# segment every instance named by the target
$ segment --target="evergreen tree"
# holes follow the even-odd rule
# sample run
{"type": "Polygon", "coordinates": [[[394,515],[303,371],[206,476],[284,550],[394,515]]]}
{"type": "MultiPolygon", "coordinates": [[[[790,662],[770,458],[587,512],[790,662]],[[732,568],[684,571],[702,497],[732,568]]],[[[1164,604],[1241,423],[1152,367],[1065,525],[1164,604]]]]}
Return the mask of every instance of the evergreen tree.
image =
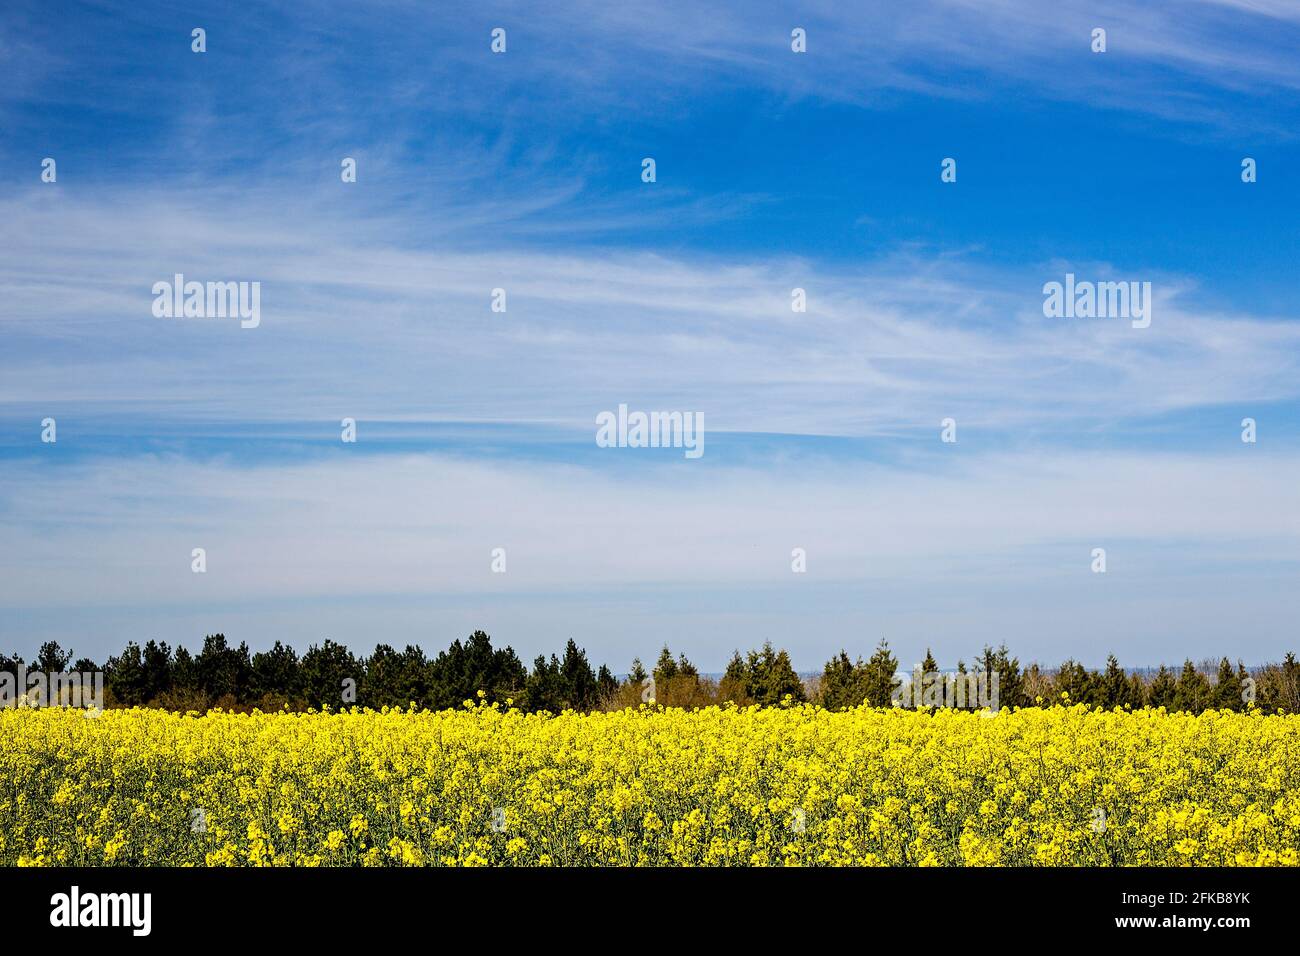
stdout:
{"type": "Polygon", "coordinates": [[[1129,679],[1128,702],[1132,708],[1137,709],[1147,705],[1147,691],[1146,686],[1142,679],[1137,673],[1133,673],[1129,679]]]}
{"type": "Polygon", "coordinates": [[[202,694],[198,670],[195,659],[189,650],[181,646],[176,648],[172,668],[172,683],[171,692],[188,699],[202,694]]]}
{"type": "Polygon", "coordinates": [[[939,673],[939,667],[928,646],[925,658],[922,664],[922,674],[935,674],[939,673]]]}
{"type": "Polygon", "coordinates": [[[729,701],[742,706],[747,706],[753,702],[749,692],[749,680],[747,666],[738,649],[733,651],[733,655],[728,664],[718,688],[718,700],[724,702],[729,701]]]}
{"type": "Polygon", "coordinates": [[[561,666],[561,676],[563,683],[563,698],[567,708],[580,712],[586,712],[596,707],[599,697],[596,676],[589,663],[585,651],[579,649],[573,639],[569,639],[566,645],[564,657],[561,666]]]}
{"type": "Polygon", "coordinates": [[[617,691],[619,685],[617,680],[606,664],[602,664],[599,669],[596,680],[597,686],[597,698],[603,704],[609,701],[617,691]]]}
{"type": "Polygon", "coordinates": [[[1022,706],[1026,703],[1023,691],[1023,679],[1018,659],[1011,657],[1005,644],[1001,644],[996,651],[986,645],[976,660],[977,673],[986,681],[987,693],[992,694],[992,676],[997,674],[997,701],[989,701],[998,707],[1007,706],[1022,706]]]}
{"type": "Polygon", "coordinates": [[[418,648],[410,645],[400,653],[387,644],[379,644],[372,655],[365,661],[364,672],[360,685],[358,703],[371,708],[421,706],[426,700],[426,659],[418,648]]]}
{"type": "Polygon", "coordinates": [[[19,669],[24,666],[24,660],[19,654],[13,654],[8,656],[0,655],[0,672],[9,673],[16,676],[19,669]]]}
{"type": "Polygon", "coordinates": [[[302,685],[298,655],[292,648],[277,640],[269,650],[255,653],[251,658],[249,686],[251,699],[260,702],[267,698],[278,698],[287,703],[299,702],[302,695],[302,685]]]}
{"type": "Polygon", "coordinates": [[[141,661],[145,674],[145,702],[148,703],[171,691],[173,682],[173,664],[172,651],[166,642],[157,642],[151,638],[141,651],[141,661]]]}
{"type": "Polygon", "coordinates": [[[1080,663],[1068,658],[1058,670],[1055,682],[1055,703],[1068,705],[1083,704],[1094,706],[1101,701],[1098,676],[1093,672],[1089,671],[1080,663]]]}
{"type": "Polygon", "coordinates": [[[860,659],[855,663],[851,661],[846,651],[842,650],[825,664],[818,691],[819,703],[828,710],[836,710],[860,706],[866,701],[868,694],[866,677],[868,668],[860,659]]]}
{"type": "Polygon", "coordinates": [[[1174,710],[1198,714],[1210,705],[1212,698],[1212,689],[1206,676],[1197,669],[1189,658],[1185,662],[1177,683],[1174,698],[1174,710]]]}
{"type": "Polygon", "coordinates": [[[42,644],[35,660],[29,670],[42,672],[48,675],[67,671],[72,655],[71,651],[64,651],[57,642],[51,641],[42,644]]]}
{"type": "Polygon", "coordinates": [[[1107,660],[1107,665],[1100,679],[1099,702],[1102,706],[1109,709],[1132,704],[1131,695],[1131,687],[1127,675],[1120,666],[1114,654],[1109,654],[1107,660]]]}
{"type": "Polygon", "coordinates": [[[1172,672],[1165,665],[1161,665],[1152,681],[1147,693],[1147,704],[1154,708],[1163,707],[1170,709],[1175,707],[1177,692],[1177,682],[1172,672]]]}
{"type": "Polygon", "coordinates": [[[679,672],[677,662],[673,657],[667,645],[665,644],[653,671],[653,676],[657,686],[666,686],[673,678],[677,677],[679,672]]]}
{"type": "Polygon", "coordinates": [[[1281,664],[1270,664],[1261,670],[1258,675],[1257,704],[1266,713],[1276,713],[1279,709],[1291,714],[1300,711],[1300,665],[1294,653],[1287,653],[1281,664]]]}
{"type": "Polygon", "coordinates": [[[1239,709],[1244,711],[1257,702],[1257,683],[1245,666],[1243,662],[1239,659],[1237,667],[1237,679],[1241,689],[1241,694],[1239,700],[1239,709]]]}
{"type": "Polygon", "coordinates": [[[791,663],[788,653],[784,650],[776,651],[770,642],[765,642],[761,651],[751,651],[746,661],[745,687],[747,695],[753,702],[764,705],[779,704],[788,696],[797,702],[803,702],[806,698],[802,683],[791,663]]]}
{"type": "Polygon", "coordinates": [[[532,673],[527,678],[525,695],[528,709],[535,712],[545,711],[554,714],[560,714],[565,708],[565,698],[566,688],[560,660],[553,654],[549,661],[542,654],[535,659],[532,673]]]}
{"type": "Polygon", "coordinates": [[[866,702],[875,707],[891,707],[894,689],[897,684],[896,674],[898,667],[898,661],[889,650],[888,641],[882,638],[871,658],[866,662],[864,678],[866,702]]]}
{"type": "Polygon", "coordinates": [[[361,703],[359,696],[354,700],[348,700],[344,695],[347,687],[359,692],[362,675],[361,664],[348,648],[327,638],[320,646],[311,645],[300,661],[300,672],[304,699],[309,706],[320,709],[327,706],[335,710],[361,703]]]}
{"type": "Polygon", "coordinates": [[[247,645],[242,642],[238,648],[230,648],[224,634],[206,635],[202,650],[195,660],[200,686],[213,702],[228,697],[234,701],[246,700],[251,667],[247,645]]]}
{"type": "Polygon", "coordinates": [[[493,649],[490,637],[479,629],[464,642],[456,640],[429,665],[426,696],[432,708],[440,710],[458,708],[465,699],[476,699],[478,691],[483,690],[490,700],[502,702],[523,698],[528,676],[523,664],[510,646],[500,650],[493,649]]]}
{"type": "Polygon", "coordinates": [[[117,704],[130,707],[142,705],[149,702],[148,689],[148,676],[143,665],[140,648],[134,641],[130,641],[119,655],[110,657],[106,665],[105,681],[106,687],[117,704]]]}
{"type": "Polygon", "coordinates": [[[1217,677],[1212,696],[1211,706],[1216,709],[1221,710],[1239,711],[1243,709],[1242,692],[1242,684],[1237,672],[1233,668],[1227,657],[1223,657],[1220,663],[1217,677]]]}
{"type": "Polygon", "coordinates": [[[699,677],[698,669],[689,661],[684,653],[680,653],[677,668],[677,673],[679,677],[695,678],[699,677]]]}

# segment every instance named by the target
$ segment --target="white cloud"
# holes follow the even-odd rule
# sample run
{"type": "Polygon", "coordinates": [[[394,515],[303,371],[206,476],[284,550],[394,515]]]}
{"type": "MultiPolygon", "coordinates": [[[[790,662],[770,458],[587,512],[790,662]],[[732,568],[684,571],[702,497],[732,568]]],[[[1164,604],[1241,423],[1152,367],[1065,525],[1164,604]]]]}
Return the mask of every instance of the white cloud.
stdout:
{"type": "MultiPolygon", "coordinates": [[[[260,647],[282,637],[302,645],[329,636],[364,650],[378,640],[438,647],[474,627],[485,627],[529,657],[575,635],[599,659],[621,666],[667,639],[708,666],[720,666],[732,649],[772,639],[793,650],[800,667],[816,667],[841,645],[864,653],[883,635],[907,655],[932,645],[949,663],[984,643],[1005,640],[1026,659],[1100,658],[1111,649],[1132,664],[1234,652],[1254,661],[1277,657],[1291,636],[1300,527],[1300,459],[1242,446],[1220,456],[1153,454],[970,455],[960,446],[943,449],[950,463],[891,467],[808,458],[757,469],[644,459],[646,469],[600,469],[521,461],[473,461],[442,455],[365,456],[360,448],[309,463],[248,465],[147,456],[62,464],[9,462],[0,485],[0,639],[30,649],[47,636],[96,654],[148,636],[190,643],[217,629],[260,647]],[[1108,549],[1108,574],[1089,571],[1094,546],[1108,549]],[[789,571],[794,546],[808,550],[808,574],[789,571]],[[193,547],[207,549],[207,574],[189,570],[193,547]],[[491,573],[490,552],[507,548],[507,574],[491,573]]],[[[619,461],[653,452],[609,450],[619,461]]]]}
{"type": "Polygon", "coordinates": [[[548,422],[579,428],[619,402],[704,411],[711,429],[835,435],[876,435],[932,426],[949,414],[966,424],[1048,428],[1082,422],[1117,422],[1224,403],[1282,401],[1300,395],[1300,323],[1198,308],[1197,289],[1184,277],[1152,275],[1130,266],[1044,263],[1014,271],[977,267],[958,258],[900,254],[849,271],[789,258],[720,256],[686,259],[624,249],[551,251],[513,245],[468,252],[451,242],[413,243],[384,239],[387,216],[272,215],[223,195],[178,210],[150,193],[91,201],[16,199],[0,205],[0,214],[14,227],[1,242],[7,348],[0,359],[0,403],[85,410],[89,403],[118,403],[164,417],[260,421],[338,417],[548,422]],[[1069,269],[1083,276],[1152,280],[1156,297],[1152,327],[1138,330],[1118,319],[1050,319],[1043,317],[1041,286],[1069,269]],[[236,321],[165,320],[151,316],[152,284],[179,271],[194,279],[261,281],[263,325],[242,330],[236,321]],[[807,289],[809,312],[790,312],[790,289],[807,289]],[[507,314],[488,309],[494,287],[508,290],[507,314]],[[41,229],[38,247],[21,238],[41,229]]]}
{"type": "Polygon", "coordinates": [[[0,597],[6,605],[326,597],[331,594],[573,593],[619,585],[758,587],[789,580],[789,549],[807,547],[815,580],[845,582],[941,577],[954,581],[1022,575],[1045,578],[1086,574],[1090,547],[1112,545],[1112,566],[1150,576],[1201,561],[1208,566],[1293,558],[1300,533],[1300,458],[1262,455],[1249,446],[1223,456],[1159,455],[962,456],[957,445],[945,450],[954,464],[911,467],[837,464],[814,457],[764,468],[669,464],[654,450],[608,449],[605,456],[641,456],[648,467],[631,472],[522,461],[474,461],[439,455],[342,455],[299,464],[239,465],[148,456],[56,466],[28,462],[7,466],[0,546],[0,597]],[[505,546],[511,558],[506,576],[489,574],[489,553],[505,546]],[[208,550],[209,574],[192,575],[188,557],[193,546],[208,550]],[[1152,558],[1153,549],[1190,542],[1202,553],[1152,558]]]}

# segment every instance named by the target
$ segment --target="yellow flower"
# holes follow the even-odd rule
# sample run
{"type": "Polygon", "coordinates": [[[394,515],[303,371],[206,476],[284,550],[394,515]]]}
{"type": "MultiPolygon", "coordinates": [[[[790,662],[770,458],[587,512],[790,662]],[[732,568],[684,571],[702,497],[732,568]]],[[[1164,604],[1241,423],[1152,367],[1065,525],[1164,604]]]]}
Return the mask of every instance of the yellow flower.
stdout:
{"type": "Polygon", "coordinates": [[[967,711],[860,707],[835,713],[789,701],[777,708],[639,706],[624,711],[544,717],[486,703],[486,691],[465,708],[433,713],[397,708],[375,711],[174,714],[156,710],[109,709],[93,721],[56,709],[0,709],[0,866],[160,865],[165,866],[792,865],[915,866],[991,865],[1300,866],[1300,715],[1218,712],[1194,716],[1154,709],[1100,711],[1081,705],[1002,710],[995,721],[967,711]]]}

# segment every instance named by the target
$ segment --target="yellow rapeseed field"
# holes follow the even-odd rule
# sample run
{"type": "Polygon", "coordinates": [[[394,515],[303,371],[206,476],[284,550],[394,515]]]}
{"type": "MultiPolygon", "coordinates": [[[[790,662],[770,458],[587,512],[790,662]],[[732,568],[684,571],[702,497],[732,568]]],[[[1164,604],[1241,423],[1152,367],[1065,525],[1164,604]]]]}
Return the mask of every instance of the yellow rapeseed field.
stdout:
{"type": "Polygon", "coordinates": [[[528,715],[480,703],[458,712],[375,712],[181,715],[152,710],[109,710],[96,717],[59,709],[0,711],[0,863],[8,865],[1192,865],[1296,865],[1300,846],[1300,716],[1208,712],[1196,717],[1155,710],[1101,712],[1078,707],[978,713],[860,709],[833,713],[810,706],[668,710],[652,707],[605,714],[528,715]]]}

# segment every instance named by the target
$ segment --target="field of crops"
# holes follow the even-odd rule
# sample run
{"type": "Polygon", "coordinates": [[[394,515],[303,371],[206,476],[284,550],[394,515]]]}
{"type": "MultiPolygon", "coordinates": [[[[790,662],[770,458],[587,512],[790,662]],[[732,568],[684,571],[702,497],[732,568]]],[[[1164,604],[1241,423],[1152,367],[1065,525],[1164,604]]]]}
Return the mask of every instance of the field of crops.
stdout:
{"type": "Polygon", "coordinates": [[[833,713],[811,707],[663,709],[552,717],[519,714],[480,704],[458,712],[177,715],[154,710],[110,710],[94,717],[57,709],[0,711],[0,865],[830,865],[1296,865],[1300,859],[1300,717],[1208,712],[1199,716],[1057,708],[975,713],[860,709],[833,713]]]}

